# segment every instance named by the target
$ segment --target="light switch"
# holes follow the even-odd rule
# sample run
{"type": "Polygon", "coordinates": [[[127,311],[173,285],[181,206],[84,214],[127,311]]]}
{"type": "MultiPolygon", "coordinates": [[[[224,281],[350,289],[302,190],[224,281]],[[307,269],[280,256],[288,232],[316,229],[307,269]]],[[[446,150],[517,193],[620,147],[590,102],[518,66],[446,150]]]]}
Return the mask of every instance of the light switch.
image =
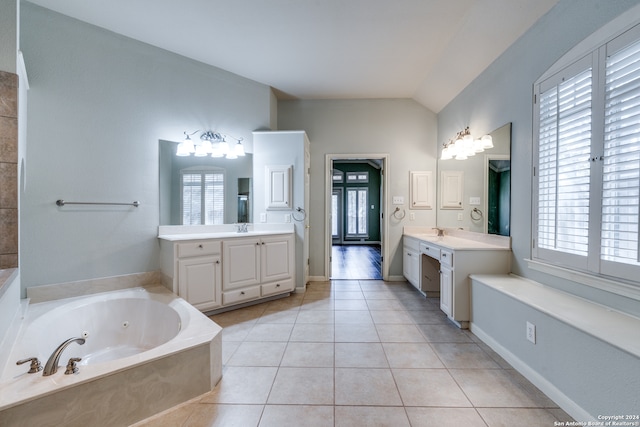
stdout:
{"type": "Polygon", "coordinates": [[[395,205],[400,205],[404,204],[404,197],[402,196],[393,196],[392,203],[395,205]]]}
{"type": "Polygon", "coordinates": [[[470,205],[480,205],[480,197],[470,197],[469,202],[470,205]]]}

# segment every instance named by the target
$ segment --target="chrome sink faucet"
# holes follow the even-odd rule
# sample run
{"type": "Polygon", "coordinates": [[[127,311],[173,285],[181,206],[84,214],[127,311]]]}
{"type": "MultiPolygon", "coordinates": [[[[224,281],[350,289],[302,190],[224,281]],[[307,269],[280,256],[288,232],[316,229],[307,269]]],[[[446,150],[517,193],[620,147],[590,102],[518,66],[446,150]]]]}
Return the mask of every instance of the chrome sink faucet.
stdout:
{"type": "Polygon", "coordinates": [[[439,228],[435,227],[432,229],[437,230],[437,236],[440,237],[444,237],[444,229],[439,228]]]}
{"type": "Polygon", "coordinates": [[[63,351],[72,343],[76,342],[82,345],[86,342],[84,338],[70,338],[59,345],[49,358],[44,367],[43,376],[47,376],[55,374],[57,372],[59,360],[63,351]]]}

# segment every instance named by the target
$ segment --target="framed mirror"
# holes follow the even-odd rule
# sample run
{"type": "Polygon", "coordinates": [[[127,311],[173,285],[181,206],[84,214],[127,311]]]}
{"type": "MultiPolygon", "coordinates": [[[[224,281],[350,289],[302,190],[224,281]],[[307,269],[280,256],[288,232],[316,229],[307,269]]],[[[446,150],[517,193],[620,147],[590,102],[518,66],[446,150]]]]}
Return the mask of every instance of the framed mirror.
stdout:
{"type": "MultiPolygon", "coordinates": [[[[159,140],[159,173],[160,225],[185,225],[184,202],[183,194],[185,190],[184,175],[188,174],[194,176],[198,173],[215,172],[218,185],[216,200],[222,207],[216,221],[227,224],[243,222],[252,222],[252,181],[253,165],[252,154],[248,153],[243,157],[235,159],[187,156],[183,157],[175,156],[178,142],[159,140]],[[222,174],[222,183],[220,184],[218,176],[222,174]]],[[[194,217],[192,224],[198,223],[199,219],[194,217]]]]}
{"type": "Polygon", "coordinates": [[[494,147],[463,160],[450,159],[448,160],[438,159],[437,187],[437,226],[441,228],[462,228],[469,231],[493,234],[510,235],[510,184],[511,122],[491,132],[494,147]],[[454,205],[451,201],[451,196],[452,188],[460,193],[455,195],[460,201],[454,205]],[[451,177],[459,177],[454,187],[451,182],[451,177]],[[449,201],[443,205],[443,200],[449,201]],[[447,177],[443,182],[443,176],[447,177]]]}

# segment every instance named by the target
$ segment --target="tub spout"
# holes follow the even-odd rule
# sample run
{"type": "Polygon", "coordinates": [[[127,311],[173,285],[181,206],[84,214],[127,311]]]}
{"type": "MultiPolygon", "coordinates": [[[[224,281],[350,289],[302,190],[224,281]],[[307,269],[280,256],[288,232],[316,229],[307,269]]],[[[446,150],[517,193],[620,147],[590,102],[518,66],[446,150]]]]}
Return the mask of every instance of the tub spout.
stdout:
{"type": "Polygon", "coordinates": [[[59,360],[61,355],[68,345],[74,342],[77,342],[81,345],[85,343],[85,338],[70,338],[59,345],[56,349],[51,355],[45,365],[43,376],[47,376],[52,375],[57,372],[59,360]]]}

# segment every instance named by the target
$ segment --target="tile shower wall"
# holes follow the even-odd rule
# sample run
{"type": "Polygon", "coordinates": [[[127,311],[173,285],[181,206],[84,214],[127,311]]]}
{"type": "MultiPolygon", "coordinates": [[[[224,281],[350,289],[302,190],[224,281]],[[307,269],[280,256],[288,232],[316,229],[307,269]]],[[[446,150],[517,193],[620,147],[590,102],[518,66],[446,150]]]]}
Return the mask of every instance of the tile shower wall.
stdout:
{"type": "Polygon", "coordinates": [[[18,204],[17,187],[18,131],[18,76],[13,73],[0,71],[0,269],[14,268],[18,266],[18,204]]]}

